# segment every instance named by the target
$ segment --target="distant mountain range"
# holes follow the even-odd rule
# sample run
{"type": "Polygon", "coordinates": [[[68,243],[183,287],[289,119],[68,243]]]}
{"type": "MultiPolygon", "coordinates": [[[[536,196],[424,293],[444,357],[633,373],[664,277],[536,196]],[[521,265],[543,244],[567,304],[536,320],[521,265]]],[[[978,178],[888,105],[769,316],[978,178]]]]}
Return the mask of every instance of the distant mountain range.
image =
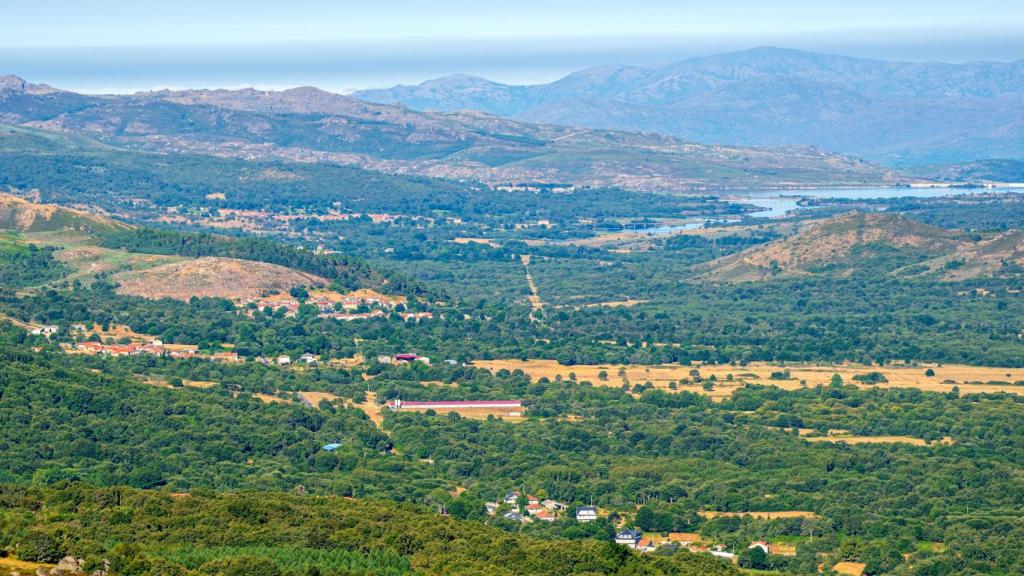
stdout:
{"type": "Polygon", "coordinates": [[[193,153],[242,158],[281,158],[295,161],[341,163],[384,172],[480,181],[493,185],[543,183],[665,191],[751,187],[894,184],[907,181],[897,172],[864,161],[809,147],[770,148],[695,144],[664,134],[575,128],[505,119],[481,112],[418,112],[403,106],[370,103],[308,87],[276,92],[251,90],[202,90],[149,92],[120,96],[85,95],[29,83],[15,76],[0,77],[0,124],[83,137],[109,147],[158,152],[193,153]]]}
{"type": "Polygon", "coordinates": [[[757,49],[690,59],[663,66],[604,66],[576,72],[550,84],[514,87],[460,74],[417,85],[356,92],[355,97],[374,102],[405,105],[416,110],[477,110],[519,120],[606,129],[660,132],[692,141],[761,146],[812,146],[895,166],[940,163],[958,163],[990,158],[1024,158],[1024,59],[1012,63],[978,62],[962,64],[889,62],[774,48],[757,49]]]}

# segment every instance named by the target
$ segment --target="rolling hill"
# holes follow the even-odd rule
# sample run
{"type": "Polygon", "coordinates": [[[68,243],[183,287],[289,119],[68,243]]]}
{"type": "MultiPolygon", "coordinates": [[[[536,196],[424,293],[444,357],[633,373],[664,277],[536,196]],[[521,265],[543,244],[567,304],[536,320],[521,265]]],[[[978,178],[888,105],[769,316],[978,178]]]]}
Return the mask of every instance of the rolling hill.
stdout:
{"type": "Polygon", "coordinates": [[[186,301],[193,297],[209,297],[231,299],[254,299],[264,294],[286,292],[295,286],[327,286],[330,282],[324,278],[278,265],[246,260],[218,257],[203,257],[143,269],[123,272],[112,277],[119,285],[118,293],[154,298],[172,298],[186,301]]]}
{"type": "Polygon", "coordinates": [[[47,252],[37,251],[66,267],[60,277],[48,279],[65,282],[73,280],[88,283],[99,277],[108,277],[119,284],[118,293],[155,299],[168,298],[187,300],[193,297],[248,299],[271,293],[286,292],[295,286],[329,286],[333,281],[349,287],[378,287],[389,282],[394,286],[411,288],[358,260],[341,255],[319,255],[267,240],[235,239],[210,235],[191,234],[140,228],[111,219],[51,204],[34,203],[12,195],[0,194],[0,232],[3,245],[9,249],[45,247],[47,252]]]}
{"type": "Polygon", "coordinates": [[[47,232],[74,231],[92,234],[129,229],[128,225],[112,219],[72,209],[49,204],[36,204],[12,195],[0,194],[0,230],[24,232],[47,232]]]}
{"type": "Polygon", "coordinates": [[[971,161],[984,158],[1024,158],[1024,59],[1012,63],[980,62],[961,64],[889,62],[774,48],[757,49],[690,59],[660,66],[604,66],[583,70],[546,85],[510,86],[462,75],[432,80],[419,85],[357,92],[356,97],[375,102],[404,105],[423,110],[478,110],[521,120],[605,129],[657,131],[693,141],[765,146],[808,145],[898,166],[971,161]]]}
{"type": "Polygon", "coordinates": [[[737,187],[889,184],[904,181],[895,171],[811,147],[790,146],[778,149],[698,144],[656,133],[585,129],[516,121],[478,112],[418,112],[402,106],[370,103],[308,87],[275,92],[251,90],[202,90],[150,92],[124,96],[88,96],[31,84],[10,76],[0,84],[0,123],[68,137],[88,137],[102,145],[158,152],[195,153],[247,159],[271,158],[350,165],[381,172],[482,181],[492,185],[529,182],[539,182],[646,190],[675,190],[737,187]]]}
{"type": "Polygon", "coordinates": [[[883,213],[851,213],[808,223],[790,236],[712,261],[706,265],[705,279],[712,281],[743,282],[828,274],[845,276],[869,270],[906,277],[927,275],[942,280],[959,280],[1000,274],[1024,265],[1024,232],[1017,230],[981,238],[967,236],[958,232],[924,224],[897,214],[883,213]]]}

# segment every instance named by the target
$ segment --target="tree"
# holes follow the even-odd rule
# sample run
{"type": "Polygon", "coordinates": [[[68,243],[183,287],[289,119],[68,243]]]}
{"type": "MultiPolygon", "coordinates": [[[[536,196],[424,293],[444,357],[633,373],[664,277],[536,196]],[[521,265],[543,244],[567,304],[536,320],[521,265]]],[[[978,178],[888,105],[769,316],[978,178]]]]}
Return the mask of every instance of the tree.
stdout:
{"type": "Polygon", "coordinates": [[[739,565],[744,568],[755,569],[768,569],[767,556],[763,550],[759,547],[752,547],[740,552],[738,560],[739,565]]]}

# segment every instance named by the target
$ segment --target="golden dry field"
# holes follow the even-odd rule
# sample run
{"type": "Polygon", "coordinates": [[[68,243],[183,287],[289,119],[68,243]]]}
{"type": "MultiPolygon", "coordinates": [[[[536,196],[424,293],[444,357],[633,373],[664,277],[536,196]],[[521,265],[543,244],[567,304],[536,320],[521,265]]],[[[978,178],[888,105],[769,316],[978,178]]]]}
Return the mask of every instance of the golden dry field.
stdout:
{"type": "Polygon", "coordinates": [[[457,237],[452,240],[453,243],[462,245],[471,244],[480,244],[489,246],[493,248],[500,248],[500,244],[499,244],[493,240],[485,238],[457,237]]]}
{"type": "Polygon", "coordinates": [[[708,511],[701,511],[697,514],[707,519],[711,519],[719,517],[735,517],[750,516],[756,519],[776,519],[799,518],[819,518],[818,514],[808,511],[784,511],[762,512],[730,512],[708,511]]]}
{"type": "MultiPolygon", "coordinates": [[[[434,410],[438,415],[446,415],[453,412],[457,413],[460,417],[479,420],[486,420],[488,416],[493,416],[501,419],[507,422],[520,422],[526,419],[520,412],[517,416],[512,414],[506,409],[496,408],[459,408],[457,409],[452,409],[434,410]]],[[[424,413],[427,409],[409,409],[403,408],[402,411],[407,412],[415,411],[424,413]]]]}
{"type": "Polygon", "coordinates": [[[824,436],[815,436],[805,437],[804,439],[810,442],[841,442],[853,445],[858,444],[891,444],[896,443],[913,445],[917,446],[940,445],[948,445],[953,443],[951,439],[947,437],[938,442],[931,444],[922,439],[908,436],[861,436],[845,434],[843,435],[830,435],[824,436]]]}
{"type": "Polygon", "coordinates": [[[377,396],[375,392],[367,392],[365,401],[361,403],[356,403],[352,402],[351,405],[362,410],[378,428],[383,429],[383,412],[386,408],[376,403],[377,396]]]}
{"type": "Polygon", "coordinates": [[[333,402],[339,399],[339,397],[331,393],[323,392],[302,391],[297,393],[308,405],[314,408],[318,408],[321,401],[325,400],[329,402],[333,402]]]}
{"type": "Polygon", "coordinates": [[[24,561],[8,557],[0,558],[0,573],[5,574],[16,572],[23,574],[35,574],[37,570],[42,569],[48,571],[55,566],[52,564],[46,564],[24,561]]]}
{"type": "Polygon", "coordinates": [[[567,380],[574,373],[578,381],[588,381],[595,385],[622,386],[625,380],[631,385],[649,383],[660,389],[669,389],[669,383],[693,378],[690,371],[697,370],[705,382],[713,375],[716,380],[711,391],[704,390],[702,384],[677,385],[678,390],[705,394],[715,399],[730,397],[733,391],[747,383],[770,385],[789,390],[828,384],[834,374],[839,374],[845,383],[852,383],[864,388],[917,388],[925,391],[948,392],[957,386],[962,393],[983,392],[1005,392],[1024,395],[1024,386],[1014,386],[1011,382],[1024,380],[1024,369],[954,365],[887,366],[883,367],[843,364],[836,365],[751,363],[746,366],[718,365],[616,365],[612,364],[564,366],[553,360],[477,360],[473,365],[495,372],[499,370],[522,370],[534,380],[544,377],[554,380],[558,375],[567,380]],[[852,377],[878,371],[889,381],[872,385],[856,382],[852,377]],[[772,379],[772,373],[789,370],[791,378],[784,380],[772,379]],[[925,371],[930,368],[935,371],[935,376],[925,376],[925,371]],[[599,377],[602,371],[607,374],[606,380],[599,377]]]}
{"type": "Polygon", "coordinates": [[[864,572],[866,565],[865,563],[845,561],[847,562],[839,562],[832,567],[834,571],[845,576],[861,576],[864,572]]]}

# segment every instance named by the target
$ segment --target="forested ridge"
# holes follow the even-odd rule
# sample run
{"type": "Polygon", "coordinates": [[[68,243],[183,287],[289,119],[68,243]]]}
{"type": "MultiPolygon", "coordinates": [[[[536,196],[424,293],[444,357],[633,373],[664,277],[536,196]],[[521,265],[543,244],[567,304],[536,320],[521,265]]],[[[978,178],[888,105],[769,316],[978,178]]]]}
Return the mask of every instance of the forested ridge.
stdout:
{"type": "Polygon", "coordinates": [[[232,494],[197,491],[186,497],[122,488],[93,488],[78,484],[62,484],[45,490],[0,485],[0,546],[17,545],[21,558],[53,562],[65,553],[85,559],[87,569],[100,568],[107,559],[114,574],[127,576],[144,575],[307,576],[317,574],[328,576],[427,574],[446,575],[525,575],[598,574],[640,576],[704,576],[737,574],[734,568],[718,560],[683,553],[667,557],[641,556],[609,543],[593,541],[547,541],[511,534],[470,522],[444,518],[421,508],[382,501],[245,492],[232,494]]]}

